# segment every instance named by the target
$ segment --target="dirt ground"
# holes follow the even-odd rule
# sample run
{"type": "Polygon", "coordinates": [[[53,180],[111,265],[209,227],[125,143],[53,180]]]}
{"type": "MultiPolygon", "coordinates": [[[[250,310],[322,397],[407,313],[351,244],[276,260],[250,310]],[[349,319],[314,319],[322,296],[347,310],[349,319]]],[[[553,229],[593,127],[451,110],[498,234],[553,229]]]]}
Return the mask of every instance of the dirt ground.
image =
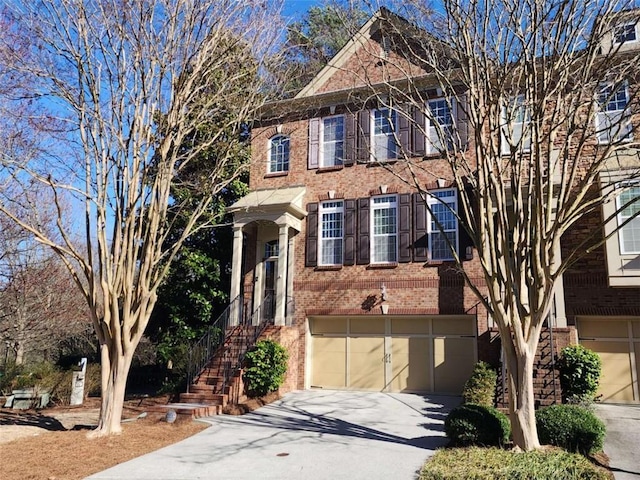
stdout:
{"type": "MultiPolygon", "coordinates": [[[[89,440],[86,435],[97,425],[99,413],[99,398],[90,398],[81,406],[22,411],[0,409],[0,480],[72,480],[79,479],[184,439],[206,428],[207,424],[195,421],[179,421],[171,425],[156,415],[143,416],[151,405],[168,403],[168,396],[158,397],[145,397],[126,400],[123,415],[123,433],[119,435],[89,440]]],[[[226,414],[243,414],[278,399],[276,393],[257,399],[251,399],[240,405],[227,407],[226,414]]]]}

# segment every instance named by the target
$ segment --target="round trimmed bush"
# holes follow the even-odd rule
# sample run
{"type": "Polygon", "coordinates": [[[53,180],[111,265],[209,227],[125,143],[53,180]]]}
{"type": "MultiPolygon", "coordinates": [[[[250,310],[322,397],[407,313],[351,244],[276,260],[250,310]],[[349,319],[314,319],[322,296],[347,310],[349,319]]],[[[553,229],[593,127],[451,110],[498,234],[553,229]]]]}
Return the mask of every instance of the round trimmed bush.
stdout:
{"type": "Polygon", "coordinates": [[[488,363],[480,361],[474,367],[472,374],[465,384],[462,393],[464,403],[471,403],[489,406],[493,406],[494,402],[494,397],[497,380],[497,373],[488,363]]]}
{"type": "Polygon", "coordinates": [[[272,340],[263,340],[258,342],[245,356],[245,366],[243,377],[247,394],[251,397],[258,397],[263,396],[278,389],[282,385],[287,368],[288,354],[285,348],[278,343],[272,340]]]}
{"type": "Polygon", "coordinates": [[[548,444],[560,447],[570,452],[576,452],[585,455],[601,451],[603,446],[606,429],[604,423],[595,416],[591,411],[576,405],[553,405],[536,411],[536,421],[539,438],[542,444],[548,444]]]}
{"type": "Polygon", "coordinates": [[[557,366],[559,370],[563,401],[566,402],[570,401],[572,402],[588,400],[593,400],[598,389],[601,372],[601,360],[598,354],[580,345],[571,345],[562,349],[560,357],[557,362],[557,366]]]}
{"type": "Polygon", "coordinates": [[[454,446],[469,446],[473,445],[484,446],[502,446],[509,440],[511,429],[509,419],[501,412],[490,406],[467,403],[454,408],[445,420],[445,433],[454,446]]]}

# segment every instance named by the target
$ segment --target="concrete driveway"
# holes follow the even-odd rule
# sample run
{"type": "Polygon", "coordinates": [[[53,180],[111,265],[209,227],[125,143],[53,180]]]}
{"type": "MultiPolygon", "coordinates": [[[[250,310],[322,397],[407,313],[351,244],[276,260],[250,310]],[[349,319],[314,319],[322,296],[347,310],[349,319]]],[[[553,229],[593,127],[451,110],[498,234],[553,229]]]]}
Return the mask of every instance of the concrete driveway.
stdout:
{"type": "Polygon", "coordinates": [[[312,480],[317,479],[383,479],[406,480],[414,479],[423,462],[439,447],[447,443],[442,425],[449,410],[461,402],[458,397],[313,390],[292,392],[279,401],[242,416],[219,416],[204,419],[211,427],[183,441],[91,476],[92,480],[121,479],[280,479],[312,480]]]}
{"type": "Polygon", "coordinates": [[[604,446],[604,452],[608,455],[610,460],[609,465],[614,474],[616,480],[640,480],[640,405],[597,404],[596,413],[605,423],[607,430],[604,446]]]}

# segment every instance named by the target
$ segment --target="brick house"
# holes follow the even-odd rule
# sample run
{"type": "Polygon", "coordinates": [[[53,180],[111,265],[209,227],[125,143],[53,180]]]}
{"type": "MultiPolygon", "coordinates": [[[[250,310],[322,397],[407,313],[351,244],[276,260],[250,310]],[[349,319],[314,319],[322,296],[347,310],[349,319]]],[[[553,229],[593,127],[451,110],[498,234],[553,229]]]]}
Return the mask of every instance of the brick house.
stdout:
{"type": "MultiPolygon", "coordinates": [[[[419,192],[398,178],[408,169],[406,162],[394,162],[396,149],[402,147],[429,161],[429,168],[419,170],[413,178],[456,212],[459,193],[453,187],[449,164],[434,152],[428,127],[422,130],[369,98],[363,79],[372,84],[394,78],[394,71],[379,61],[380,55],[396,55],[380,34],[380,24],[391,17],[383,10],[374,15],[332,60],[296,97],[268,105],[252,134],[251,192],[228,209],[234,215],[234,246],[231,297],[240,303],[232,323],[272,321],[291,356],[286,389],[322,388],[406,392],[459,393],[475,362],[482,359],[500,365],[500,341],[493,323],[459,273],[446,239],[454,245],[467,274],[481,284],[482,273],[472,243],[449,210],[434,203],[431,217],[419,192]],[[261,312],[252,317],[243,312],[261,312]]],[[[577,341],[601,354],[604,364],[601,392],[607,401],[639,402],[638,373],[640,366],[640,216],[571,268],[557,284],[553,311],[543,335],[537,375],[540,404],[560,400],[552,359],[559,349],[577,341]]],[[[604,210],[602,218],[585,219],[568,234],[564,247],[574,245],[609,214],[604,210]]],[[[640,42],[640,24],[631,22],[624,32],[631,49],[640,42]]],[[[419,78],[427,74],[398,55],[394,63],[419,78]]],[[[428,107],[447,109],[434,86],[428,107]]],[[[640,196],[640,187],[632,187],[619,202],[640,196]]],[[[606,234],[623,218],[619,217],[605,226],[606,234]]],[[[453,112],[446,112],[458,123],[465,120],[453,112]]],[[[632,206],[622,214],[631,215],[632,206]]]]}

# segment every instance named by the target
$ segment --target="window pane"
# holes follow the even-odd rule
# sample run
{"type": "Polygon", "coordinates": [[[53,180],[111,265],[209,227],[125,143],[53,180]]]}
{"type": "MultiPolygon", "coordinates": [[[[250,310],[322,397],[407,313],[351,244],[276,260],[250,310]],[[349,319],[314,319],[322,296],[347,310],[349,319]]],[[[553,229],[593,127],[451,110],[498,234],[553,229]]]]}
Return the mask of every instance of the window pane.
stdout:
{"type": "Polygon", "coordinates": [[[323,153],[322,166],[330,166],[341,165],[343,162],[344,126],[344,117],[340,116],[325,118],[323,121],[323,153]]]}
{"type": "Polygon", "coordinates": [[[632,42],[637,40],[636,33],[636,25],[632,23],[630,24],[623,25],[615,28],[614,33],[614,43],[632,42]]]}
{"type": "MultiPolygon", "coordinates": [[[[640,216],[637,216],[619,230],[621,253],[626,254],[640,253],[640,216]]],[[[632,187],[619,195],[617,207],[621,208],[630,202],[632,202],[621,210],[619,214],[619,225],[640,212],[640,187],[632,187]]]]}
{"type": "Polygon", "coordinates": [[[288,137],[284,136],[278,136],[271,139],[270,153],[269,172],[271,173],[288,171],[289,167],[289,148],[290,142],[288,137]]]}
{"type": "Polygon", "coordinates": [[[343,248],[343,201],[333,201],[321,203],[321,212],[320,216],[321,220],[320,231],[320,265],[337,265],[342,264],[343,248]]]}
{"type": "Polygon", "coordinates": [[[430,251],[432,260],[452,260],[454,257],[451,248],[457,251],[458,246],[457,241],[458,220],[456,216],[457,208],[457,193],[455,189],[449,189],[432,192],[432,197],[428,201],[431,211],[431,216],[429,225],[430,237],[430,251]]]}
{"type": "Polygon", "coordinates": [[[375,160],[384,160],[396,158],[397,148],[394,133],[396,121],[396,112],[388,109],[378,109],[374,110],[373,129],[373,153],[375,160]]]}
{"type": "Polygon", "coordinates": [[[373,220],[372,263],[378,263],[397,262],[397,201],[395,196],[373,197],[373,211],[372,216],[373,220]]]}

